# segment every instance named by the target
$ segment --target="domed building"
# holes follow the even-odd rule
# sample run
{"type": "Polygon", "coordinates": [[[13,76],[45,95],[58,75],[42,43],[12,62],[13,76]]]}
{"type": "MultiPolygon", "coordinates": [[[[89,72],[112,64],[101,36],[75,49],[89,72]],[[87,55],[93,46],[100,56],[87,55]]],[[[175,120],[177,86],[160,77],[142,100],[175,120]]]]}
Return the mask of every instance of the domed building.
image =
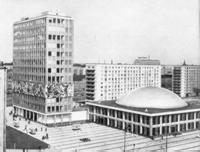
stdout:
{"type": "Polygon", "coordinates": [[[166,135],[173,134],[178,134],[187,131],[191,130],[200,129],[200,103],[194,102],[187,103],[181,98],[172,92],[168,90],[163,88],[153,87],[146,87],[142,88],[136,89],[135,90],[120,98],[116,101],[113,100],[109,101],[96,101],[98,102],[91,101],[85,102],[89,109],[89,119],[90,121],[116,128],[126,130],[135,134],[139,134],[153,138],[153,137],[166,135]]]}
{"type": "Polygon", "coordinates": [[[168,90],[163,88],[153,87],[143,87],[145,88],[140,88],[133,91],[123,97],[119,99],[116,103],[121,105],[130,107],[147,108],[153,108],[164,109],[168,109],[179,108],[187,106],[187,103],[177,95],[172,92],[168,90]]]}

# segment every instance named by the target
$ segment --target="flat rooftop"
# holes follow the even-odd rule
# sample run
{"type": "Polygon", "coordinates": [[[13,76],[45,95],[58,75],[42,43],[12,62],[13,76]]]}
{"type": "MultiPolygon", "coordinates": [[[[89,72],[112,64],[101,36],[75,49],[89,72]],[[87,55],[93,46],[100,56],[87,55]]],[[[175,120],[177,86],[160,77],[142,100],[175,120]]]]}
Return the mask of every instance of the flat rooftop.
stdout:
{"type": "Polygon", "coordinates": [[[125,109],[134,111],[141,112],[149,114],[154,114],[159,113],[170,112],[179,111],[186,110],[199,109],[200,111],[200,101],[196,100],[195,100],[188,102],[187,101],[188,105],[188,106],[180,108],[167,109],[151,108],[143,108],[131,107],[120,105],[116,103],[116,100],[108,100],[110,101],[105,101],[97,102],[87,101],[88,103],[92,103],[104,106],[107,106],[117,108],[125,109]]]}

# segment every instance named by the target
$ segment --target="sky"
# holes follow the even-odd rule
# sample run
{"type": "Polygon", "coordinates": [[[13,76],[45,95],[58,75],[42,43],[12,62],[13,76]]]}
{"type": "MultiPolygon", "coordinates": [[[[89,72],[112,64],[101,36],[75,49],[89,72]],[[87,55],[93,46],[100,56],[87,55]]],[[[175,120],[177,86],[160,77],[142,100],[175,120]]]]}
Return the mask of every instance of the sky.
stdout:
{"type": "Polygon", "coordinates": [[[12,61],[12,51],[13,23],[19,20],[23,17],[32,17],[37,16],[42,12],[50,10],[62,12],[69,16],[73,17],[74,21],[74,62],[79,63],[104,62],[110,63],[112,59],[114,63],[133,63],[137,57],[145,56],[149,56],[153,59],[159,59],[162,64],[182,64],[184,59],[189,64],[200,64],[199,35],[199,31],[198,0],[0,0],[0,55],[0,60],[7,62],[12,61]]]}

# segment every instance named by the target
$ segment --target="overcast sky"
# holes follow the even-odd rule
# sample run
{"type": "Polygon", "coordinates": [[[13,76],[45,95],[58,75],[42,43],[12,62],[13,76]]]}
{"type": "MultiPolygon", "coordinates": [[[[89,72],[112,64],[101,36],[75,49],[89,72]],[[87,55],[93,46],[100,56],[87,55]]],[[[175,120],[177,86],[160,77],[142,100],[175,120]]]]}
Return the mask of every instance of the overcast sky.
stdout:
{"type": "Polygon", "coordinates": [[[160,59],[162,64],[180,64],[185,59],[188,64],[200,64],[200,59],[198,25],[199,21],[198,16],[198,0],[0,0],[0,52],[1,50],[0,60],[7,61],[12,61],[12,26],[15,21],[17,21],[26,16],[31,17],[36,16],[42,12],[49,10],[58,10],[74,18],[74,34],[74,62],[109,62],[112,58],[113,62],[131,63],[139,56],[150,56],[154,59],[160,59]]]}

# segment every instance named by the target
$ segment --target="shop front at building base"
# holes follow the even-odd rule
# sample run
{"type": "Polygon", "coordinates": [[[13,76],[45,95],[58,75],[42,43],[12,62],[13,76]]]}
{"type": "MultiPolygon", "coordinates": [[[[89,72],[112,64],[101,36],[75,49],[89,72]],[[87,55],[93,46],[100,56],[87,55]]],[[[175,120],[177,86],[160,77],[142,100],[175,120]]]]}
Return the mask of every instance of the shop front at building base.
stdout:
{"type": "Polygon", "coordinates": [[[13,106],[14,108],[14,114],[18,116],[22,117],[28,120],[35,121],[39,123],[44,124],[48,126],[50,126],[70,124],[75,121],[86,121],[87,119],[87,111],[70,112],[54,113],[48,114],[42,113],[28,109],[22,108],[24,107],[13,106]],[[82,117],[77,117],[77,115],[79,115],[82,117]]]}

